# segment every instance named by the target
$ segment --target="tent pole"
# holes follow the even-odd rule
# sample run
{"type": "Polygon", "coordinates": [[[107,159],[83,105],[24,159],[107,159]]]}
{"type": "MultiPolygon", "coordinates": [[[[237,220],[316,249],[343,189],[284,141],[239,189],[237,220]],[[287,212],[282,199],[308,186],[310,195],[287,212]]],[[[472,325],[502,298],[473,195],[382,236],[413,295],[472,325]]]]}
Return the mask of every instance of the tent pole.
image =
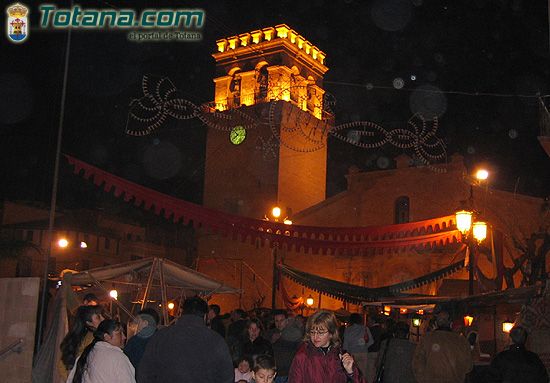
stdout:
{"type": "Polygon", "coordinates": [[[145,308],[149,294],[149,293],[153,279],[153,277],[157,260],[157,258],[153,258],[150,273],[148,277],[146,288],[144,294],[143,300],[141,306],[141,311],[145,308]]]}
{"type": "MultiPolygon", "coordinates": [[[[134,315],[127,309],[116,299],[111,299],[111,302],[113,302],[119,307],[133,320],[135,319],[134,315]]],[[[88,275],[92,280],[96,286],[97,286],[103,291],[108,294],[109,294],[109,292],[92,274],[88,274],[88,275]]]]}
{"type": "Polygon", "coordinates": [[[167,294],[165,281],[164,276],[164,264],[163,259],[159,259],[158,261],[159,265],[160,281],[161,287],[162,305],[162,309],[164,320],[164,324],[167,325],[169,324],[169,320],[167,306],[167,294]]]}

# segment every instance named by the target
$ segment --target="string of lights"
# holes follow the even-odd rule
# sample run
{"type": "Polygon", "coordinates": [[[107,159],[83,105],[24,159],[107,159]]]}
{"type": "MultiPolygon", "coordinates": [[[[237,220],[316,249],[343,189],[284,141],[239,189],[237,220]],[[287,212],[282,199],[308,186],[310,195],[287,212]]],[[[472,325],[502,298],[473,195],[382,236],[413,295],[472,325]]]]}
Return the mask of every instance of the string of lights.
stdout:
{"type": "MultiPolygon", "coordinates": [[[[264,139],[260,144],[261,149],[273,152],[280,145],[297,152],[314,152],[325,147],[328,135],[364,150],[372,150],[389,144],[402,150],[412,150],[422,164],[437,172],[445,172],[444,168],[438,168],[432,164],[446,158],[446,147],[444,142],[436,136],[438,125],[437,116],[427,119],[418,113],[414,114],[407,122],[406,127],[389,130],[380,125],[370,121],[356,121],[340,124],[329,129],[330,123],[334,116],[330,107],[336,104],[336,98],[328,92],[324,94],[320,110],[315,111],[315,116],[308,114],[293,113],[293,108],[283,124],[278,123],[278,116],[282,116],[282,103],[276,102],[284,99],[284,95],[291,94],[291,100],[299,106],[306,109],[308,100],[304,95],[297,95],[304,86],[300,85],[293,87],[279,88],[279,95],[271,95],[267,117],[267,123],[274,139],[264,139]]],[[[142,82],[143,97],[131,101],[127,121],[126,134],[137,136],[148,135],[163,125],[169,117],[182,120],[197,118],[210,128],[227,132],[237,125],[247,129],[253,129],[264,123],[255,116],[238,108],[229,108],[221,113],[212,103],[198,106],[190,101],[177,97],[178,90],[168,78],[155,79],[145,75],[142,82]],[[137,123],[139,127],[130,127],[131,123],[137,123]]]]}
{"type": "Polygon", "coordinates": [[[369,90],[377,89],[399,91],[416,92],[420,92],[436,94],[447,94],[467,96],[501,97],[506,98],[526,98],[541,99],[550,98],[550,94],[542,95],[538,93],[530,95],[526,94],[501,93],[487,92],[472,92],[452,90],[440,90],[417,88],[401,87],[374,85],[371,83],[355,83],[336,81],[329,81],[325,80],[324,84],[338,85],[342,86],[357,87],[369,90]]]}

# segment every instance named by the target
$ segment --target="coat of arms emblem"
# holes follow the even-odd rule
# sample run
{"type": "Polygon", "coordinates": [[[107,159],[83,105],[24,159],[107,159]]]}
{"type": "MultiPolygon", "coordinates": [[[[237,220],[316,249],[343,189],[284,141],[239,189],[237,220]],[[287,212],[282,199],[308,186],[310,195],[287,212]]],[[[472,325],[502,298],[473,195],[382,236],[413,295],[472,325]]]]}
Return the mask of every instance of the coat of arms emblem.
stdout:
{"type": "Polygon", "coordinates": [[[28,35],[28,8],[20,3],[15,3],[8,7],[6,11],[8,13],[7,24],[7,35],[10,40],[15,43],[22,43],[27,39],[28,35]]]}

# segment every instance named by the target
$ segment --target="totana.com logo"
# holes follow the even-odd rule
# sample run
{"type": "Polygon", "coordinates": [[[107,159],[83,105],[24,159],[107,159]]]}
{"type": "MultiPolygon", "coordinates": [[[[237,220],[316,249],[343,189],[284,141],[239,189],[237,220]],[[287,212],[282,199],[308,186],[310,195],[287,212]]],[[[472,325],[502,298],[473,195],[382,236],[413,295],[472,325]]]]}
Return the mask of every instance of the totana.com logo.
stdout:
{"type": "Polygon", "coordinates": [[[25,41],[28,37],[29,33],[28,16],[29,11],[27,7],[20,3],[16,3],[9,6],[6,10],[8,15],[6,23],[6,30],[8,39],[14,43],[21,43],[25,41]]]}

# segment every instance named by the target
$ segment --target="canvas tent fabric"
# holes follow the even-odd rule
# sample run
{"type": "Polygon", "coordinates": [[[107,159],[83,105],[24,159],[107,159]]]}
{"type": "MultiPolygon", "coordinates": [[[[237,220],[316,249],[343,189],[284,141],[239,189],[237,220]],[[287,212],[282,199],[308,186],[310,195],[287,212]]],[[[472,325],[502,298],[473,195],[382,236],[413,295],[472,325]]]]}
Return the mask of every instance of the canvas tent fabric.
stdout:
{"type": "Polygon", "coordinates": [[[136,286],[145,287],[152,268],[154,267],[152,282],[155,288],[176,289],[183,292],[185,296],[236,293],[240,291],[215,280],[201,273],[166,259],[152,258],[145,259],[127,262],[93,269],[81,272],[76,272],[68,270],[61,274],[63,282],[54,299],[52,320],[47,329],[44,340],[39,352],[36,356],[32,374],[34,383],[60,383],[64,382],[57,372],[56,361],[60,358],[59,346],[68,330],[68,321],[67,312],[75,309],[79,304],[71,286],[88,287],[95,285],[97,281],[103,284],[117,284],[117,288],[121,286],[129,286],[134,291],[136,286]],[[159,280],[164,279],[164,287],[159,280]]]}
{"type": "MultiPolygon", "coordinates": [[[[74,286],[88,286],[94,284],[94,279],[101,282],[109,282],[114,283],[118,282],[131,285],[142,285],[146,283],[147,279],[156,258],[146,258],[146,259],[127,262],[93,269],[77,273],[71,275],[71,284],[74,286]]],[[[158,263],[163,269],[165,282],[167,287],[183,289],[187,295],[203,295],[233,293],[239,293],[238,289],[231,287],[213,279],[204,274],[166,259],[158,263]]]]}
{"type": "MultiPolygon", "coordinates": [[[[296,269],[284,264],[279,264],[279,269],[282,274],[295,282],[308,288],[334,298],[351,303],[360,304],[364,302],[378,301],[382,299],[411,297],[419,296],[419,294],[408,294],[402,293],[402,291],[416,288],[443,278],[463,268],[465,260],[464,258],[443,268],[417,278],[405,281],[392,285],[374,288],[359,286],[346,283],[326,278],[296,269]]],[[[462,245],[456,254],[460,254],[465,251],[466,247],[462,245]]]]}

